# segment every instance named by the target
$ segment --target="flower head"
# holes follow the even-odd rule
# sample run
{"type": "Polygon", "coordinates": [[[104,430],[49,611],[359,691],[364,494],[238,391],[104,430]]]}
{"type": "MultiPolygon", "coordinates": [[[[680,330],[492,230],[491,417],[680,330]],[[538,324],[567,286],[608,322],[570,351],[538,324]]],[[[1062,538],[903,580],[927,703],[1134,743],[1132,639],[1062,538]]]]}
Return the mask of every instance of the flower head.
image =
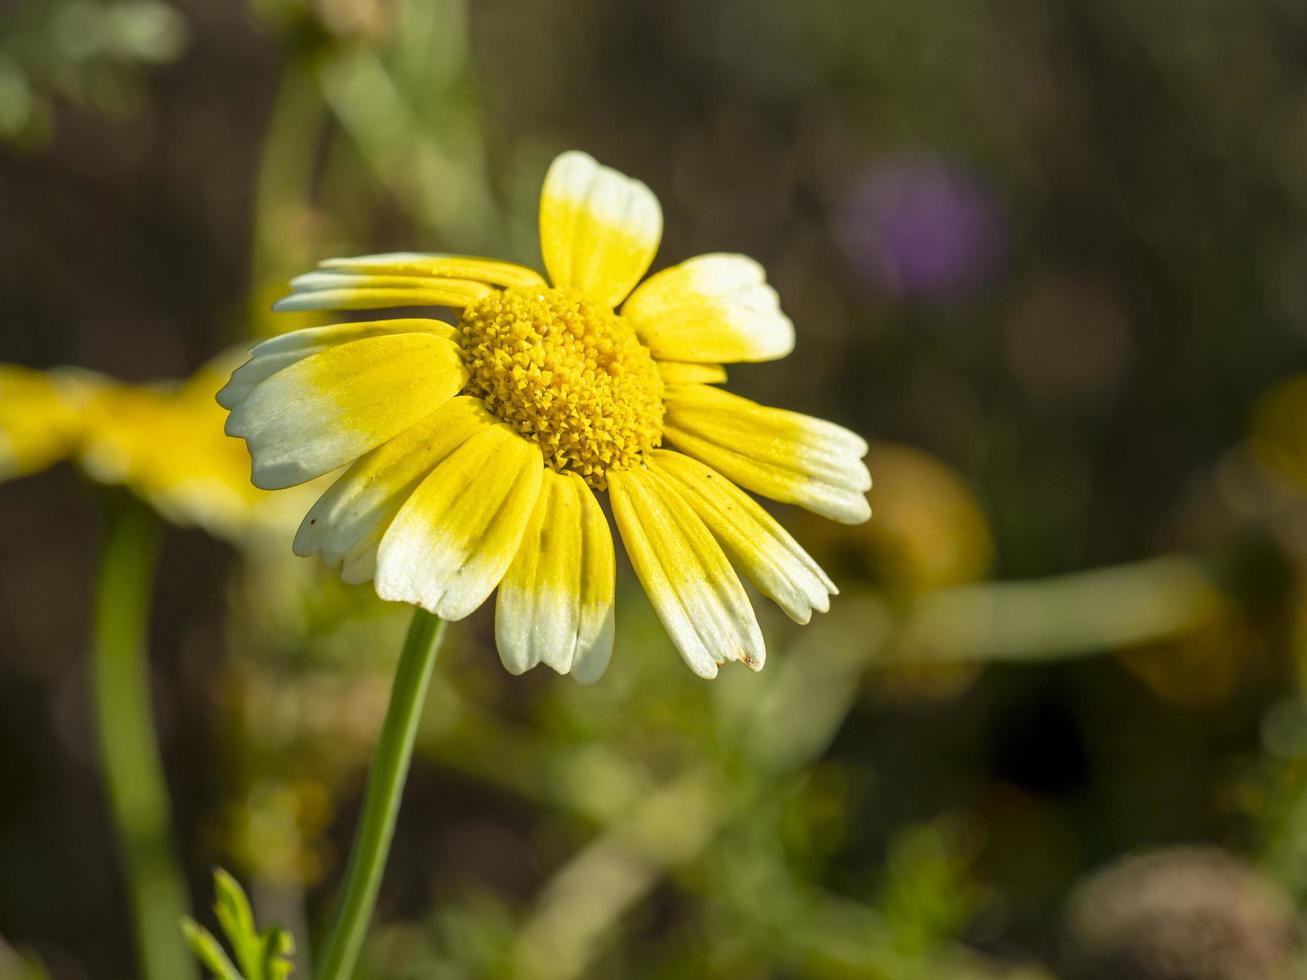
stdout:
{"type": "Polygon", "coordinates": [[[75,460],[90,479],[99,484],[127,486],[173,523],[199,526],[221,537],[234,540],[287,523],[286,501],[252,487],[247,478],[249,457],[240,442],[223,435],[217,424],[223,414],[213,397],[231,371],[231,357],[221,357],[184,382],[131,386],[91,372],[64,368],[46,372],[0,364],[0,479],[27,475],[66,459],[75,460]]]}
{"type": "Polygon", "coordinates": [[[606,491],[632,566],[689,667],[709,678],[725,660],[762,667],[765,645],[736,567],[799,623],[826,609],[835,586],[785,530],[740,487],[849,523],[867,519],[865,441],[835,424],[750,402],[713,386],[726,380],[723,363],[774,360],[792,351],[794,332],[759,264],[741,255],[703,255],[657,273],[638,286],[658,247],[663,218],[649,188],[573,151],[557,158],[545,178],[540,210],[541,245],[549,281],[530,269],[497,260],[435,254],[399,253],[332,260],[292,282],[294,292],[276,307],[287,310],[355,310],[446,307],[461,311],[457,326],[426,318],[395,318],[303,329],[258,344],[218,397],[230,413],[226,431],[248,441],[256,486],[279,489],[349,466],[306,515],[293,546],[299,555],[320,554],[350,582],[373,580],[381,598],[413,603],[447,619],[464,618],[498,589],[495,636],[504,665],[517,674],[541,662],[586,682],[600,676],[613,643],[614,546],[596,491],[606,491]]]}
{"type": "Polygon", "coordinates": [[[221,410],[212,401],[233,362],[225,355],[184,381],[142,385],[117,384],[106,379],[93,386],[86,397],[76,457],[84,472],[98,483],[127,486],[172,523],[198,526],[217,536],[231,540],[287,523],[278,497],[256,489],[245,478],[248,456],[239,442],[223,435],[216,424],[221,410]]]}

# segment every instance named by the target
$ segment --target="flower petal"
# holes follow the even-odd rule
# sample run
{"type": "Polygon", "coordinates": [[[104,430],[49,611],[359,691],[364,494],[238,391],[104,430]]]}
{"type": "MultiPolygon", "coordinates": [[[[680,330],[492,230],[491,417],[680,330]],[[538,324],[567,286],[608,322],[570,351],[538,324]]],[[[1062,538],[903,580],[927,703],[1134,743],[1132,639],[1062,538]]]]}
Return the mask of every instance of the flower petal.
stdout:
{"type": "Polygon", "coordinates": [[[838,592],[830,578],[777,521],[749,496],[720,474],[680,453],[657,449],[650,460],[650,470],[676,488],[709,527],[733,562],[765,595],[773,600],[797,623],[807,624],[814,609],[825,613],[829,607],[829,596],[838,592]]]}
{"type": "Polygon", "coordinates": [[[426,477],[400,509],[382,539],[377,558],[375,590],[382,599],[414,603],[443,618],[454,621],[465,617],[481,605],[501,580],[515,556],[538,495],[543,475],[543,459],[538,447],[502,424],[497,424],[470,438],[426,477]]]}
{"type": "Polygon", "coordinates": [[[275,336],[252,347],[249,359],[232,373],[231,378],[217,393],[217,402],[225,408],[234,408],[260,382],[287,366],[330,347],[375,336],[406,333],[427,333],[453,340],[459,335],[454,327],[442,321],[422,318],[396,318],[369,322],[343,323],[298,330],[275,336]]]}
{"type": "Polygon", "coordinates": [[[614,629],[613,607],[615,564],[612,535],[600,506],[582,478],[575,473],[560,473],[546,469],[533,515],[516,555],[499,588],[496,603],[496,640],[502,661],[511,673],[520,674],[542,662],[560,673],[572,672],[581,683],[591,683],[601,676],[611,655],[614,629]]]}
{"type": "Polygon", "coordinates": [[[215,402],[214,393],[230,368],[232,356],[224,354],[204,366],[185,382],[144,385],[99,384],[85,404],[77,448],[78,462],[94,482],[126,485],[170,521],[184,525],[197,525],[220,537],[240,543],[251,533],[284,527],[308,500],[295,501],[295,494],[268,494],[254,487],[249,480],[250,459],[243,443],[222,434],[223,411],[215,402]]]}
{"type": "Polygon", "coordinates": [[[768,361],[788,355],[794,348],[794,327],[781,309],[774,289],[767,284],[764,269],[749,257],[733,254],[710,254],[696,257],[654,274],[633,292],[621,310],[655,357],[694,362],[768,361]]]}
{"type": "Polygon", "coordinates": [[[662,622],[690,669],[707,679],[716,676],[719,664],[738,659],[754,670],[761,669],[765,659],[765,647],[755,613],[734,570],[712,534],[682,497],[644,468],[609,472],[609,489],[614,515],[633,567],[662,622]]]}
{"type": "Polygon", "coordinates": [[[655,361],[664,384],[677,384],[700,383],[707,384],[724,383],[727,379],[727,372],[721,364],[700,364],[672,361],[655,361]]]}
{"type": "Polygon", "coordinates": [[[351,257],[332,258],[319,263],[320,269],[341,271],[361,275],[424,276],[445,279],[465,279],[502,287],[525,287],[546,285],[544,278],[534,270],[514,263],[493,259],[436,253],[398,252],[351,257]]]}
{"type": "Polygon", "coordinates": [[[34,473],[51,465],[70,453],[82,433],[87,403],[91,395],[103,383],[88,374],[65,372],[44,372],[14,365],[0,364],[0,480],[34,473]]]}
{"type": "Polygon", "coordinates": [[[716,388],[700,385],[673,385],[666,388],[664,434],[675,445],[747,489],[779,501],[795,504],[846,524],[859,524],[871,515],[865,495],[872,480],[862,460],[868,445],[860,436],[834,423],[789,411],[764,406],[716,388]]]}
{"type": "Polygon", "coordinates": [[[355,459],[420,421],[460,391],[468,377],[456,344],[428,332],[376,336],[324,349],[285,367],[258,383],[233,409],[226,423],[226,434],[246,439],[253,462],[253,483],[263,489],[278,489],[307,481],[355,459]]]}
{"type": "Polygon", "coordinates": [[[586,154],[572,150],[557,157],[545,177],[540,206],[540,236],[545,265],[554,286],[575,288],[608,307],[615,307],[627,296],[649,266],[657,250],[662,231],[662,214],[657,199],[647,186],[597,162],[586,154]]]}
{"type": "Polygon", "coordinates": [[[401,307],[445,307],[460,308],[470,305],[493,291],[494,287],[481,282],[463,279],[392,275],[361,275],[343,272],[313,272],[292,280],[293,293],[273,304],[274,311],[383,309],[401,307]]]}
{"type": "Polygon", "coordinates": [[[353,583],[369,579],[375,563],[364,556],[373,556],[390,521],[423,479],[441,462],[473,435],[496,422],[478,398],[461,395],[444,404],[432,414],[356,461],[319,499],[304,518],[293,541],[293,553],[307,557],[321,550],[324,561],[333,567],[347,560],[344,578],[353,583]]]}

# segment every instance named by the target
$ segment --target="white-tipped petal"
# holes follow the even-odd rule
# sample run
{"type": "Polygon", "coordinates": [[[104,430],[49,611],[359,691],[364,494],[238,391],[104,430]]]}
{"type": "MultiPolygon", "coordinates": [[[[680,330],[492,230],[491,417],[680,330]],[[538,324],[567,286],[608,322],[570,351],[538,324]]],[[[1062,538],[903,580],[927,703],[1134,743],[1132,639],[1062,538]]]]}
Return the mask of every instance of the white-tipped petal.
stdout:
{"type": "Polygon", "coordinates": [[[705,463],[746,489],[782,502],[793,503],[842,523],[857,524],[871,516],[866,494],[872,479],[862,459],[869,447],[860,436],[834,423],[789,411],[763,406],[719,389],[701,385],[671,385],[666,388],[664,434],[678,448],[705,463]]]}
{"type": "Polygon", "coordinates": [[[628,294],[648,268],[658,248],[662,229],[662,212],[656,198],[647,186],[599,163],[585,153],[570,151],[557,157],[547,172],[542,191],[539,222],[541,246],[547,271],[554,286],[574,288],[607,307],[616,307],[628,294]]]}
{"type": "Polygon", "coordinates": [[[495,424],[467,440],[427,476],[398,511],[382,539],[375,574],[376,591],[383,599],[413,603],[447,620],[462,619],[481,605],[502,579],[514,557],[538,495],[543,474],[543,459],[538,447],[503,424],[495,424]]]}
{"type": "Polygon", "coordinates": [[[682,497],[644,468],[635,468],[608,474],[611,505],[631,563],[665,628],[692,671],[708,679],[717,675],[719,664],[738,659],[756,671],[765,662],[765,646],[753,609],[733,568],[708,528],[682,497]]]}
{"type": "Polygon", "coordinates": [[[251,356],[255,358],[276,353],[307,350],[311,352],[328,347],[381,335],[414,333],[431,334],[453,340],[458,338],[456,327],[442,321],[429,318],[388,318],[374,321],[347,322],[301,329],[273,336],[255,345],[251,350],[251,356]]]}
{"type": "Polygon", "coordinates": [[[656,358],[693,362],[728,363],[772,360],[788,355],[794,348],[794,327],[782,310],[775,290],[767,284],[764,269],[747,256],[732,254],[701,255],[659,272],[638,286],[621,310],[656,358]]]}
{"type": "Polygon", "coordinates": [[[826,612],[829,608],[829,596],[837,593],[834,583],[783,527],[755,501],[726,478],[709,467],[680,453],[658,450],[651,454],[650,470],[676,487],[717,538],[736,567],[795,621],[802,624],[809,622],[813,611],[826,612]]]}
{"type": "Polygon", "coordinates": [[[377,336],[407,333],[420,333],[455,339],[458,333],[452,326],[437,320],[413,318],[336,324],[293,331],[273,337],[254,346],[250,352],[250,358],[233,372],[229,381],[217,392],[217,401],[223,408],[232,409],[259,383],[284,368],[330,347],[377,336]]]}
{"type": "Polygon", "coordinates": [[[232,410],[226,425],[226,434],[246,439],[253,461],[252,482],[261,489],[279,489],[307,481],[358,458],[426,417],[459,392],[468,378],[457,346],[446,338],[426,332],[376,336],[324,349],[284,367],[254,385],[232,410]]]}
{"type": "Polygon", "coordinates": [[[319,551],[327,565],[345,564],[341,575],[353,584],[365,580],[372,575],[376,548],[395,514],[416,488],[435,467],[472,436],[496,422],[478,398],[463,395],[452,399],[433,413],[356,461],[317,501],[300,524],[292,546],[296,555],[309,556],[319,551]]]}
{"type": "Polygon", "coordinates": [[[440,307],[461,308],[472,304],[492,292],[494,287],[484,283],[471,280],[429,277],[359,274],[323,271],[303,275],[292,282],[292,294],[276,302],[272,309],[281,312],[320,310],[356,310],[407,307],[440,307]]]}
{"type": "Polygon", "coordinates": [[[543,277],[534,270],[509,262],[486,258],[435,253],[399,252],[361,256],[333,258],[319,263],[321,269],[363,275],[429,277],[444,279],[464,279],[504,287],[525,287],[546,285],[543,277]]]}
{"type": "Polygon", "coordinates": [[[499,587],[496,603],[496,640],[502,661],[509,671],[518,675],[542,662],[560,673],[572,673],[581,683],[591,683],[601,676],[611,656],[614,625],[613,604],[615,569],[612,536],[602,511],[586,483],[574,472],[561,474],[547,468],[533,515],[514,560],[499,587]]]}

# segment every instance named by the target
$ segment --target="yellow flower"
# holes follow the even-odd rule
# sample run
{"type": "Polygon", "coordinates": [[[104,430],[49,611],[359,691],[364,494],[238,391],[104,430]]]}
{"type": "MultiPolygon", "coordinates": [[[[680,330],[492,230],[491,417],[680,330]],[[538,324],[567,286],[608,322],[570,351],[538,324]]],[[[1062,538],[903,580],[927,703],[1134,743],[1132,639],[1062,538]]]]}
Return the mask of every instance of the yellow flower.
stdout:
{"type": "Polygon", "coordinates": [[[89,385],[85,378],[70,372],[44,372],[16,366],[0,364],[0,480],[33,474],[67,457],[78,436],[89,385]]]}
{"type": "Polygon", "coordinates": [[[727,378],[722,363],[779,359],[793,349],[793,329],[758,264],[741,255],[706,254],[659,272],[634,289],[657,251],[663,219],[650,189],[574,151],[555,159],[545,179],[540,208],[541,248],[552,285],[530,268],[488,259],[411,252],[332,260],[292,282],[294,292],[276,306],[284,310],[350,310],[445,306],[462,311],[458,325],[412,318],[346,323],[295,331],[261,343],[219,394],[230,434],[246,438],[253,461],[253,482],[264,489],[292,486],[349,463],[349,468],[309,511],[294,542],[297,555],[320,554],[350,582],[373,580],[381,598],[414,603],[448,620],[466,617],[498,587],[496,641],[506,668],[518,674],[541,662],[586,682],[596,679],[608,663],[613,639],[614,552],[612,534],[594,492],[605,491],[635,571],[687,665],[706,678],[731,659],[760,669],[765,648],[754,612],[731,563],[800,624],[827,607],[835,585],[782,527],[739,487],[851,524],[869,517],[864,439],[832,423],[761,405],[713,387],[727,378]]]}
{"type": "Polygon", "coordinates": [[[219,537],[234,539],[278,523],[276,497],[251,486],[247,478],[249,456],[239,441],[223,435],[219,423],[224,413],[214,402],[215,393],[226,378],[233,361],[223,357],[180,384],[126,385],[105,381],[91,390],[84,411],[76,458],[88,476],[98,483],[127,486],[167,519],[181,525],[196,525],[219,537]]]}
{"type": "Polygon", "coordinates": [[[213,398],[230,373],[233,360],[227,356],[203,368],[186,382],[128,386],[94,373],[65,368],[47,372],[0,364],[0,479],[27,475],[65,459],[74,459],[93,482],[127,486],[173,523],[199,526],[223,538],[244,541],[248,535],[291,523],[286,501],[253,487],[248,480],[249,456],[241,442],[223,435],[220,426],[225,414],[213,398]]]}

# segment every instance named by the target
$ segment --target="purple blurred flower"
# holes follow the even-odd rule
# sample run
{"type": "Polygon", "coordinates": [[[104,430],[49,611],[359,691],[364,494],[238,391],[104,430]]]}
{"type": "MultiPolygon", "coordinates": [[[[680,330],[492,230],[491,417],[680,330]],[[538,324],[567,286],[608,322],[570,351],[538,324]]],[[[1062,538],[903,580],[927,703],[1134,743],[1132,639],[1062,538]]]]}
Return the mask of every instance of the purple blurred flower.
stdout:
{"type": "Polygon", "coordinates": [[[873,164],[852,187],[840,216],[839,239],[854,268],[879,289],[904,297],[960,297],[980,291],[997,273],[1004,248],[1004,225],[999,210],[980,182],[971,174],[948,162],[927,158],[897,158],[873,164]]]}

